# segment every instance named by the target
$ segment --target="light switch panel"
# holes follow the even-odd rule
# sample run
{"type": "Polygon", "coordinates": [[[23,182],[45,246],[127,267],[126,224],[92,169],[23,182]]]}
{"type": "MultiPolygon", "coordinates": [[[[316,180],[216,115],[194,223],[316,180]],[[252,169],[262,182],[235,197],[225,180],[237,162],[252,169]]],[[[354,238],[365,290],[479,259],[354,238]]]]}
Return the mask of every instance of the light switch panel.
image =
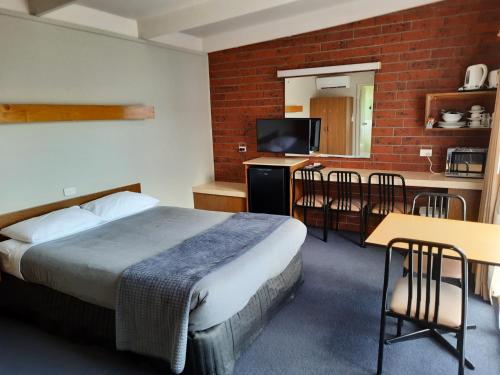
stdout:
{"type": "Polygon", "coordinates": [[[66,187],[68,188],[64,188],[63,191],[64,196],[73,196],[77,194],[77,190],[76,187],[66,187]]]}

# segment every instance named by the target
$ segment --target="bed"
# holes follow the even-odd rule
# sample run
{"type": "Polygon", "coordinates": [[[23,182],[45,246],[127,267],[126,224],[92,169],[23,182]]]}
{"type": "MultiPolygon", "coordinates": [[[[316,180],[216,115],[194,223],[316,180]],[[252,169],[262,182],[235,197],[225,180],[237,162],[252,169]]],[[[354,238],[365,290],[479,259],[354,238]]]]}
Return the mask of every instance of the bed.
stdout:
{"type": "MultiPolygon", "coordinates": [[[[137,303],[122,296],[125,276],[130,269],[189,243],[206,243],[204,235],[235,221],[233,214],[172,207],[155,207],[58,240],[30,246],[20,245],[12,249],[8,257],[1,255],[3,275],[0,285],[0,304],[2,309],[38,322],[44,326],[73,337],[82,337],[118,346],[122,335],[121,311],[126,311],[137,303]]],[[[185,367],[177,367],[176,372],[199,374],[231,374],[236,360],[258,335],[269,320],[291,296],[302,280],[302,261],[300,251],[306,232],[304,225],[293,218],[280,218],[268,233],[257,241],[249,242],[246,251],[212,269],[197,280],[189,297],[186,347],[180,347],[185,357],[185,367]]],[[[61,208],[80,204],[120,191],[140,191],[140,185],[136,184],[1,216],[0,227],[61,208]]],[[[141,307],[140,315],[156,308],[156,298],[147,309],[141,307]]],[[[239,217],[241,223],[250,223],[246,217],[239,217]]],[[[140,349],[125,349],[149,355],[140,349]]],[[[158,306],[163,309],[169,309],[169,303],[158,306]]]]}

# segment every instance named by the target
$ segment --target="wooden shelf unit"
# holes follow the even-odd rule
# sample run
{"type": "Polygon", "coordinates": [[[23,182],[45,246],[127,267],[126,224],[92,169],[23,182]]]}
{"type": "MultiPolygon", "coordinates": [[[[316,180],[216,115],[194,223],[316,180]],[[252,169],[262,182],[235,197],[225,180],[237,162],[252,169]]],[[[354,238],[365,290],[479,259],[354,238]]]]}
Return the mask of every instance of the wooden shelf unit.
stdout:
{"type": "MultiPolygon", "coordinates": [[[[471,106],[477,104],[485,107],[485,111],[491,114],[494,112],[495,104],[496,90],[486,90],[484,91],[465,91],[442,93],[430,93],[426,95],[425,116],[425,123],[431,117],[435,119],[436,124],[441,120],[441,109],[454,110],[466,113],[469,111],[471,106]]],[[[486,128],[466,128],[448,129],[438,128],[435,124],[435,127],[431,129],[425,129],[433,131],[435,130],[446,131],[468,131],[489,130],[486,128]]]]}
{"type": "Polygon", "coordinates": [[[72,121],[93,121],[116,120],[136,120],[155,119],[154,106],[132,105],[70,105],[48,104],[0,104],[0,124],[26,123],[47,122],[72,121]]]}

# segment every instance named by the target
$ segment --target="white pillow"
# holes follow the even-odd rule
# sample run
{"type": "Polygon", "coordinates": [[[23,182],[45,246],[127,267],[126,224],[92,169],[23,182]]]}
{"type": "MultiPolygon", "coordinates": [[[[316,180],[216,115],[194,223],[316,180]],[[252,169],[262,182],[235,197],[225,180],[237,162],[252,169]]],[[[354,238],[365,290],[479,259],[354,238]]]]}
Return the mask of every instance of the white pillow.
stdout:
{"type": "Polygon", "coordinates": [[[77,206],[67,208],[51,212],[47,214],[16,223],[0,230],[0,234],[10,238],[29,243],[39,243],[49,241],[63,237],[98,226],[100,224],[104,223],[104,220],[88,211],[84,210],[77,206]]]}
{"type": "Polygon", "coordinates": [[[109,195],[84,204],[80,207],[89,211],[107,221],[111,221],[140,212],[158,205],[159,200],[150,196],[144,194],[125,191],[109,195]]]}

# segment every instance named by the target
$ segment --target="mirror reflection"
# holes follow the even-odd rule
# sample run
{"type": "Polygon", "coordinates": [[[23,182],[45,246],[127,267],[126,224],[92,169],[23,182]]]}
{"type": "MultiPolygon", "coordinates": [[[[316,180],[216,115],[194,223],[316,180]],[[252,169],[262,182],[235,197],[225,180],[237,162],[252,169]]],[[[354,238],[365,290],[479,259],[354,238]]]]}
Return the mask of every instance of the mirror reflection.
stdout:
{"type": "Polygon", "coordinates": [[[285,118],[302,118],[306,117],[321,118],[321,133],[319,155],[344,156],[366,158],[370,157],[374,90],[374,71],[369,71],[326,76],[314,76],[287,78],[285,82],[285,118]]]}

